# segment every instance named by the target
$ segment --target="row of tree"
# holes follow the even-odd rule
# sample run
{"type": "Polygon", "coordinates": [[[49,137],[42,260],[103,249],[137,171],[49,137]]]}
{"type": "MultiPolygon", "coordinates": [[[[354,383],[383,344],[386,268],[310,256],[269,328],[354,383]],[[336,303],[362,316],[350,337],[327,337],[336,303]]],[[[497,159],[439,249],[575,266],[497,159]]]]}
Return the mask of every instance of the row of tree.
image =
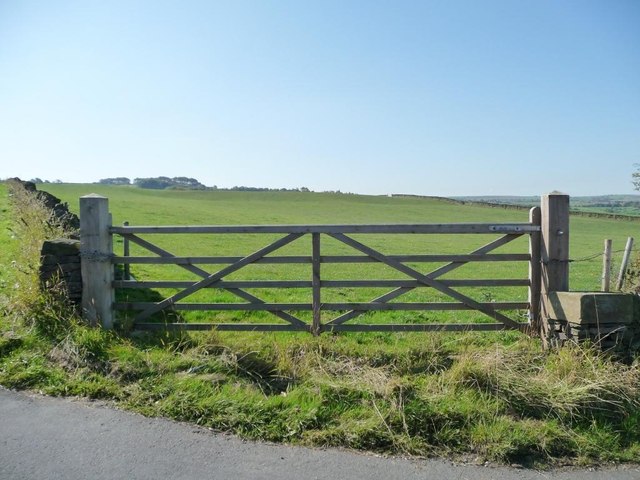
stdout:
{"type": "Polygon", "coordinates": [[[159,176],[161,177],[135,178],[132,183],[128,177],[118,177],[101,179],[98,183],[108,185],[135,185],[141,188],[152,189],[167,189],[171,188],[176,189],[203,190],[207,188],[207,187],[194,178],[184,177],[171,177],[159,176]]]}
{"type": "Polygon", "coordinates": [[[100,181],[96,183],[102,184],[111,185],[130,185],[131,183],[130,179],[126,177],[117,177],[113,178],[109,178],[98,180],[100,181]]]}
{"type": "Polygon", "coordinates": [[[63,183],[62,180],[58,179],[57,179],[53,181],[47,180],[43,180],[37,177],[30,180],[29,181],[35,184],[48,184],[53,183],[58,184],[63,183]]]}
{"type": "MultiPolygon", "coordinates": [[[[196,179],[187,177],[171,177],[159,176],[161,177],[136,178],[132,181],[126,177],[116,177],[101,179],[97,183],[105,185],[134,185],[141,188],[152,189],[176,189],[203,190],[208,188],[196,179]]],[[[224,190],[253,192],[276,191],[310,192],[310,189],[306,187],[294,188],[290,189],[284,188],[249,187],[250,186],[236,186],[224,190]]],[[[218,190],[215,185],[209,189],[218,190]]]]}

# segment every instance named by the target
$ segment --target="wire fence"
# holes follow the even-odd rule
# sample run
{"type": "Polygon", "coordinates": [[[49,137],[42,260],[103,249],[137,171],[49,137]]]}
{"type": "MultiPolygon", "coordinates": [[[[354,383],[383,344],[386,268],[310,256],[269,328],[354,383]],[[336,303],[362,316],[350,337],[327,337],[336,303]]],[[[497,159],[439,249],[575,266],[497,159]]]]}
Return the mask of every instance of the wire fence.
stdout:
{"type": "MultiPolygon", "coordinates": [[[[601,259],[603,255],[603,250],[598,252],[590,255],[573,259],[569,259],[569,263],[576,263],[590,261],[596,259],[601,259]]],[[[626,250],[624,248],[619,250],[614,250],[610,253],[614,254],[618,253],[622,253],[626,250]]],[[[637,247],[630,250],[633,253],[640,251],[637,247]]]]}

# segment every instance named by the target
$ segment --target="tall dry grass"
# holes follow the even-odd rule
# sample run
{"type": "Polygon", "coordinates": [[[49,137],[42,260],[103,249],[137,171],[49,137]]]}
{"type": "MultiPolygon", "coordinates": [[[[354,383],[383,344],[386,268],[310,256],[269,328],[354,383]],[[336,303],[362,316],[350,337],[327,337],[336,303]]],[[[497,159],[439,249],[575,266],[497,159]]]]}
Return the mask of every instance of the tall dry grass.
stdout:
{"type": "Polygon", "coordinates": [[[55,319],[56,323],[62,318],[67,319],[74,314],[68,305],[61,301],[61,285],[53,283],[46,291],[41,288],[39,273],[42,246],[45,240],[70,237],[75,233],[64,225],[34,192],[28,191],[19,181],[6,181],[12,215],[9,227],[11,240],[5,246],[11,253],[11,263],[3,265],[11,284],[0,301],[5,316],[17,320],[21,323],[33,325],[39,323],[42,318],[55,319]]]}

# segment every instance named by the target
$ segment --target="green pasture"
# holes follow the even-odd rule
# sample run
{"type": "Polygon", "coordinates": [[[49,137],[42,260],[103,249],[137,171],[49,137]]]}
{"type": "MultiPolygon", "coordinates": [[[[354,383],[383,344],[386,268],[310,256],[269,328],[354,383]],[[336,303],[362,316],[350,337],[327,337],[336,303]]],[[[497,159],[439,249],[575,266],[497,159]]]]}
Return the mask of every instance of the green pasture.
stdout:
{"type": "MultiPolygon", "coordinates": [[[[637,462],[640,458],[640,363],[636,360],[626,365],[588,345],[570,345],[554,351],[543,351],[539,340],[514,331],[478,333],[345,333],[315,337],[306,333],[204,332],[189,333],[110,331],[88,327],[54,290],[42,291],[37,276],[42,240],[66,234],[51,221],[50,213],[27,195],[8,197],[7,185],[0,186],[0,386],[49,394],[98,398],[150,416],[164,416],[256,439],[324,447],[335,446],[401,455],[447,456],[541,467],[561,463],[637,462]]],[[[133,188],[49,184],[41,187],[65,200],[77,213],[79,196],[94,192],[109,197],[115,225],[127,221],[135,225],[237,224],[523,222],[528,212],[455,204],[437,200],[301,193],[272,193],[153,191],[133,188]]],[[[620,247],[639,223],[577,217],[572,219],[571,283],[574,289],[596,289],[599,285],[602,239],[609,236],[620,247]]],[[[361,236],[357,237],[386,253],[466,253],[496,237],[472,236],[361,236]]],[[[275,239],[269,236],[224,236],[158,237],[160,245],[178,255],[246,255],[275,239]]],[[[433,313],[391,312],[372,315],[360,320],[371,322],[485,321],[478,314],[462,313],[448,317],[433,313]]],[[[510,264],[475,264],[453,271],[459,278],[526,277],[526,262],[510,264]]],[[[264,265],[237,273],[240,278],[309,279],[310,266],[264,265]]],[[[369,264],[322,267],[326,278],[397,278],[396,273],[369,264]]],[[[134,265],[133,272],[138,279],[192,279],[180,269],[134,265]]],[[[474,291],[481,300],[526,298],[526,288],[474,291]]],[[[269,301],[308,300],[309,291],[258,291],[269,301]]],[[[228,311],[213,321],[264,321],[271,316],[228,311]]],[[[373,298],[377,290],[329,291],[338,299],[373,298]]],[[[310,254],[309,240],[304,237],[283,253],[310,254]]],[[[238,301],[226,293],[213,290],[201,295],[217,301],[238,301]]],[[[326,241],[322,253],[352,253],[348,248],[326,241]]],[[[527,251],[525,238],[498,251],[527,251]]],[[[435,299],[432,291],[425,289],[406,297],[435,299]]],[[[210,319],[211,314],[188,316],[189,321],[210,319]]],[[[438,265],[416,265],[425,273],[438,265]]]]}
{"type": "MultiPolygon", "coordinates": [[[[132,225],[341,224],[528,222],[528,211],[451,203],[438,199],[315,193],[148,190],[132,187],[67,184],[48,184],[44,188],[69,204],[72,211],[79,212],[79,198],[89,193],[97,193],[108,197],[115,226],[127,221],[132,225]]],[[[605,237],[613,239],[615,248],[622,248],[628,236],[634,236],[640,222],[572,216],[570,230],[570,284],[572,290],[599,290],[602,264],[600,254],[605,237]]],[[[178,256],[245,256],[277,239],[279,235],[145,235],[146,239],[178,256]]],[[[495,239],[497,235],[371,235],[353,235],[358,240],[387,254],[465,254],[495,239]]],[[[492,320],[480,314],[471,312],[382,312],[363,315],[352,322],[481,322],[492,320]]],[[[441,278],[446,279],[527,279],[528,266],[526,262],[468,263],[441,278]]],[[[404,275],[386,266],[377,264],[323,264],[321,277],[326,280],[369,279],[407,279],[404,275]]],[[[289,265],[251,265],[229,276],[226,280],[310,280],[311,265],[289,265]]],[[[527,287],[459,288],[463,293],[481,302],[502,301],[527,301],[527,287]]],[[[198,280],[195,275],[177,266],[131,265],[132,273],[137,280],[198,280]]],[[[189,321],[282,321],[265,312],[189,312],[182,315],[189,321]]],[[[365,302],[385,293],[390,289],[370,288],[323,289],[323,302],[365,302]]],[[[255,289],[250,292],[269,302],[311,302],[311,289],[255,289]]],[[[216,302],[235,303],[243,301],[223,290],[209,289],[188,297],[184,302],[216,302]]],[[[397,301],[415,302],[450,301],[447,297],[430,289],[420,288],[399,297],[397,301]]],[[[311,255],[311,237],[307,235],[271,255],[311,255]]],[[[322,255],[360,253],[328,237],[322,236],[322,255]]],[[[528,237],[523,237],[491,253],[525,253],[528,249],[528,237]]],[[[410,264],[424,274],[444,264],[410,264]]],[[[136,292],[122,291],[118,293],[119,300],[136,299],[136,292]]],[[[131,255],[154,256],[132,244],[131,255]]],[[[115,254],[122,254],[122,238],[115,236],[115,254]]],[[[513,318],[523,321],[527,312],[505,312],[513,318]]],[[[201,265],[205,270],[216,271],[221,265],[201,265]]],[[[323,312],[324,322],[335,316],[336,312],[323,312]]],[[[166,289],[157,292],[164,298],[175,291],[166,289]]],[[[614,259],[614,269],[623,255],[619,251],[614,259]]],[[[311,314],[301,311],[300,316],[308,320],[311,314]]]]}

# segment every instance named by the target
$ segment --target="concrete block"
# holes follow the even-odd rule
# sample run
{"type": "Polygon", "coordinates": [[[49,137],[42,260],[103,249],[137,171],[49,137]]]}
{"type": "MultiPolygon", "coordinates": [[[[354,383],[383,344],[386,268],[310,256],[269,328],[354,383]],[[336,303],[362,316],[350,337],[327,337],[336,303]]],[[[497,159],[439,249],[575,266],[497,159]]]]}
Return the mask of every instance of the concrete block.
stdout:
{"type": "Polygon", "coordinates": [[[566,321],[573,324],[586,325],[619,324],[634,324],[640,312],[640,303],[637,295],[633,294],[602,292],[550,292],[544,300],[543,308],[547,318],[566,321]]]}

